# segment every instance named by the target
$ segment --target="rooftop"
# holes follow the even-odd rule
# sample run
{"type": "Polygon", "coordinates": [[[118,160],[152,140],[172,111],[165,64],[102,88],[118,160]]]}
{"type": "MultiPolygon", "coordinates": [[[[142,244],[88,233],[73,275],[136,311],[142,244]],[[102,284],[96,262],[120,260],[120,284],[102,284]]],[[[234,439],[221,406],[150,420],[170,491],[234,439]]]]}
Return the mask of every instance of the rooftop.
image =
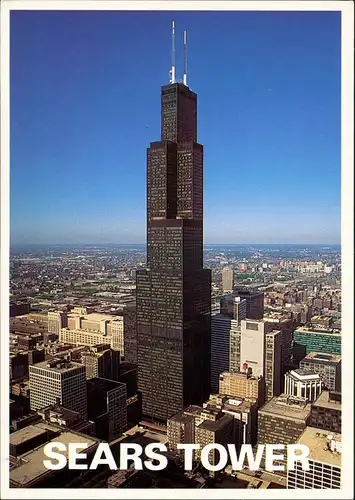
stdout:
{"type": "Polygon", "coordinates": [[[313,460],[336,466],[341,467],[341,434],[333,433],[328,433],[325,431],[311,427],[306,427],[306,428],[296,443],[307,445],[310,451],[309,458],[313,460]],[[329,445],[331,441],[335,442],[339,448],[340,452],[336,451],[332,451],[329,445]]]}
{"type": "Polygon", "coordinates": [[[319,374],[307,369],[298,368],[298,369],[293,370],[289,371],[286,375],[298,380],[302,381],[309,380],[316,381],[320,381],[321,379],[319,374]]]}
{"type": "MultiPolygon", "coordinates": [[[[21,487],[29,487],[30,483],[39,479],[44,476],[53,474],[55,471],[46,468],[43,461],[49,458],[44,453],[45,444],[39,447],[21,456],[21,460],[19,466],[14,468],[10,471],[10,480],[16,483],[21,487]]],[[[70,431],[66,431],[50,441],[63,443],[68,447],[69,443],[73,442],[86,444],[87,446],[86,450],[94,446],[100,441],[90,436],[70,431]]],[[[37,424],[36,427],[41,427],[44,429],[53,430],[57,431],[57,428],[42,424],[37,424]]],[[[68,458],[68,449],[63,454],[68,458]]]]}
{"type": "Polygon", "coordinates": [[[319,396],[313,404],[313,406],[320,406],[325,408],[337,410],[341,411],[342,404],[341,403],[341,394],[339,393],[334,393],[333,392],[334,396],[328,391],[324,389],[319,396]],[[335,398],[334,395],[339,397],[339,400],[336,400],[335,398]]]}
{"type": "Polygon", "coordinates": [[[294,334],[299,333],[306,333],[324,335],[331,335],[337,337],[341,337],[341,332],[338,330],[332,330],[324,328],[324,329],[319,328],[307,327],[298,327],[294,332],[294,334]]]}
{"type": "Polygon", "coordinates": [[[103,378],[95,377],[94,378],[88,379],[87,382],[88,388],[98,389],[109,392],[109,391],[116,390],[119,388],[125,388],[126,384],[119,382],[103,378]]]}
{"type": "Polygon", "coordinates": [[[288,420],[296,421],[300,421],[304,422],[308,417],[310,413],[311,409],[311,404],[304,399],[283,394],[277,397],[274,397],[269,401],[259,410],[259,414],[267,414],[272,416],[276,416],[284,418],[288,420]]]}
{"type": "Polygon", "coordinates": [[[10,434],[10,445],[14,445],[16,446],[32,439],[38,436],[42,435],[47,434],[47,430],[37,425],[30,425],[10,434]]]}
{"type": "Polygon", "coordinates": [[[318,361],[326,363],[328,362],[339,363],[341,360],[341,355],[329,354],[313,352],[312,352],[308,354],[301,360],[303,361],[307,361],[311,360],[318,361]]]}
{"type": "Polygon", "coordinates": [[[205,420],[197,426],[200,429],[205,429],[212,432],[215,432],[219,430],[225,425],[229,423],[233,418],[231,415],[224,414],[222,417],[215,421],[211,420],[205,420]]]}
{"type": "Polygon", "coordinates": [[[30,371],[41,369],[58,373],[64,373],[69,371],[76,370],[79,368],[85,368],[81,363],[74,362],[70,360],[66,360],[61,357],[56,358],[41,362],[36,364],[29,367],[30,371]]]}

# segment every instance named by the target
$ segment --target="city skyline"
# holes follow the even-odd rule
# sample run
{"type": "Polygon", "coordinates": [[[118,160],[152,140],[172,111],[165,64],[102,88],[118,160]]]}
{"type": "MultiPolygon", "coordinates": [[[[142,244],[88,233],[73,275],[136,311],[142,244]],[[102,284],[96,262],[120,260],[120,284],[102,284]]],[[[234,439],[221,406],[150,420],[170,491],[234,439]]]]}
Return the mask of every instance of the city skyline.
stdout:
{"type": "Polygon", "coordinates": [[[273,244],[338,244],[340,239],[340,13],[334,12],[11,12],[11,243],[78,243],[143,243],[145,239],[145,147],[159,126],[159,87],[169,81],[171,20],[175,19],[177,27],[177,77],[182,79],[182,29],[189,31],[188,62],[189,84],[199,95],[199,126],[201,142],[205,144],[205,244],[273,244]],[[130,57],[120,51],[124,40],[129,47],[130,57]],[[152,35],[150,27],[154,24],[156,30],[152,35]]]}

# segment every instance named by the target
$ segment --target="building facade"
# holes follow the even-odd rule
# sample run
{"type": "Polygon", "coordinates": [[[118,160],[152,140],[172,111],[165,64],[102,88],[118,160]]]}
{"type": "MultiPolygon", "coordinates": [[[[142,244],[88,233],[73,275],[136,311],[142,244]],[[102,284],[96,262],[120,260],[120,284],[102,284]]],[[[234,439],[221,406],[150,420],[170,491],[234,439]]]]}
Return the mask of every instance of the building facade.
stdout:
{"type": "Polygon", "coordinates": [[[341,356],[339,355],[312,352],[300,361],[300,367],[311,372],[319,374],[323,382],[325,388],[331,391],[341,391],[341,356]]]}
{"type": "Polygon", "coordinates": [[[57,403],[70,410],[78,412],[83,419],[87,420],[87,401],[86,382],[85,367],[81,364],[73,362],[65,358],[59,358],[29,366],[30,398],[31,410],[35,411],[57,403]]]}
{"type": "Polygon", "coordinates": [[[313,372],[305,370],[300,368],[301,369],[292,370],[285,374],[285,388],[284,393],[289,396],[294,396],[300,398],[305,398],[309,401],[312,402],[316,400],[322,391],[322,381],[319,375],[313,372]]]}
{"type": "Polygon", "coordinates": [[[211,321],[211,392],[218,392],[219,384],[219,376],[223,371],[228,371],[229,367],[230,336],[231,323],[231,319],[227,316],[219,314],[212,316],[211,321]]]}
{"type": "Polygon", "coordinates": [[[234,270],[231,268],[226,268],[222,269],[222,287],[223,293],[232,291],[234,286],[234,270]]]}
{"type": "Polygon", "coordinates": [[[165,420],[171,415],[191,404],[200,404],[208,397],[210,384],[211,328],[211,271],[203,268],[203,146],[197,143],[197,95],[184,84],[173,82],[161,88],[161,140],[150,144],[147,154],[147,269],[136,272],[136,291],[138,358],[138,379],[139,389],[142,394],[143,415],[152,419],[165,420]]]}

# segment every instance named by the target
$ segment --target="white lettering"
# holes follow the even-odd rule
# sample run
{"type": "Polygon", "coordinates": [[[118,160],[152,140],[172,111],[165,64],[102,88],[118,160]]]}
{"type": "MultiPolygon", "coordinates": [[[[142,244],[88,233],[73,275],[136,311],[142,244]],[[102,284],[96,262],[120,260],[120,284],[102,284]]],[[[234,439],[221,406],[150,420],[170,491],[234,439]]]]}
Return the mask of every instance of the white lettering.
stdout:
{"type": "Polygon", "coordinates": [[[239,471],[243,469],[245,460],[245,457],[247,457],[248,463],[248,468],[253,471],[259,470],[262,457],[265,445],[259,445],[257,450],[256,457],[254,458],[252,446],[249,444],[242,445],[239,454],[239,458],[237,458],[236,450],[235,445],[230,445],[229,443],[228,448],[232,464],[232,470],[239,471]]]}
{"type": "Polygon", "coordinates": [[[49,442],[44,447],[44,455],[51,459],[57,460],[57,463],[54,463],[50,460],[43,460],[43,464],[47,469],[54,470],[58,470],[62,469],[66,466],[67,462],[66,456],[61,453],[58,453],[52,450],[57,449],[60,451],[66,451],[66,444],[59,442],[49,442]]]}
{"type": "Polygon", "coordinates": [[[90,469],[96,469],[100,465],[108,465],[111,470],[117,470],[117,466],[108,443],[100,443],[96,451],[90,466],[90,469]]]}
{"type": "Polygon", "coordinates": [[[128,469],[128,461],[133,459],[134,463],[134,469],[139,470],[143,469],[142,459],[140,457],[142,454],[143,450],[142,446],[136,443],[121,443],[120,448],[120,469],[128,469]],[[129,450],[133,450],[133,453],[131,454],[128,453],[129,450]]]}
{"type": "Polygon", "coordinates": [[[274,465],[273,462],[275,460],[280,460],[280,461],[284,460],[284,454],[280,455],[278,455],[274,454],[274,451],[279,450],[284,450],[285,446],[280,444],[273,444],[271,445],[266,445],[266,449],[265,466],[266,470],[271,471],[282,471],[286,468],[285,467],[284,465],[274,465]]]}
{"type": "Polygon", "coordinates": [[[193,456],[193,450],[197,450],[200,448],[200,444],[193,444],[187,443],[185,444],[179,444],[177,445],[177,449],[183,449],[184,451],[184,466],[185,470],[192,470],[193,456]]]}
{"type": "Polygon", "coordinates": [[[201,453],[201,460],[203,467],[210,471],[218,471],[224,468],[228,461],[228,455],[226,450],[224,446],[220,444],[216,443],[207,444],[203,449],[201,453]],[[219,459],[218,463],[214,465],[210,463],[209,458],[209,452],[216,449],[219,453],[219,459]]]}
{"type": "Polygon", "coordinates": [[[150,461],[145,461],[144,464],[147,469],[152,470],[162,470],[166,468],[168,464],[168,461],[166,456],[160,454],[155,452],[154,450],[157,449],[161,451],[167,452],[167,448],[164,444],[160,443],[151,443],[146,446],[145,450],[145,454],[151,459],[159,461],[159,465],[155,465],[150,461]]]}
{"type": "Polygon", "coordinates": [[[302,469],[305,471],[309,471],[310,467],[308,458],[310,451],[307,445],[297,444],[292,445],[288,445],[287,449],[288,453],[287,466],[288,470],[294,470],[296,461],[300,461],[302,465],[302,469]],[[296,451],[301,451],[298,455],[296,451]]]}
{"type": "Polygon", "coordinates": [[[77,459],[86,459],[87,457],[86,453],[77,453],[77,450],[82,450],[87,448],[89,446],[85,443],[69,443],[68,448],[68,468],[71,469],[82,469],[86,470],[88,468],[87,464],[79,464],[77,463],[77,459]]]}

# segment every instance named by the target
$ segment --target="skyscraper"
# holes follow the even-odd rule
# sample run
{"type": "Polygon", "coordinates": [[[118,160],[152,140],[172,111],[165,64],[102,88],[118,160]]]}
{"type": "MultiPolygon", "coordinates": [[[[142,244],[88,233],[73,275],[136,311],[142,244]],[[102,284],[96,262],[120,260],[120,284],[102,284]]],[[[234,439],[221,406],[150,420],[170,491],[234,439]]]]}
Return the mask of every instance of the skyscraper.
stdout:
{"type": "MultiPolygon", "coordinates": [[[[143,414],[148,417],[164,420],[191,404],[200,404],[209,396],[210,367],[211,274],[209,270],[203,268],[203,146],[197,142],[197,95],[187,87],[186,62],[185,58],[184,83],[175,81],[174,49],[170,83],[161,88],[161,141],[151,143],[147,151],[147,269],[137,271],[136,303],[137,307],[138,371],[138,381],[143,401],[143,414]]],[[[173,44],[175,36],[173,24],[173,44]]]]}

